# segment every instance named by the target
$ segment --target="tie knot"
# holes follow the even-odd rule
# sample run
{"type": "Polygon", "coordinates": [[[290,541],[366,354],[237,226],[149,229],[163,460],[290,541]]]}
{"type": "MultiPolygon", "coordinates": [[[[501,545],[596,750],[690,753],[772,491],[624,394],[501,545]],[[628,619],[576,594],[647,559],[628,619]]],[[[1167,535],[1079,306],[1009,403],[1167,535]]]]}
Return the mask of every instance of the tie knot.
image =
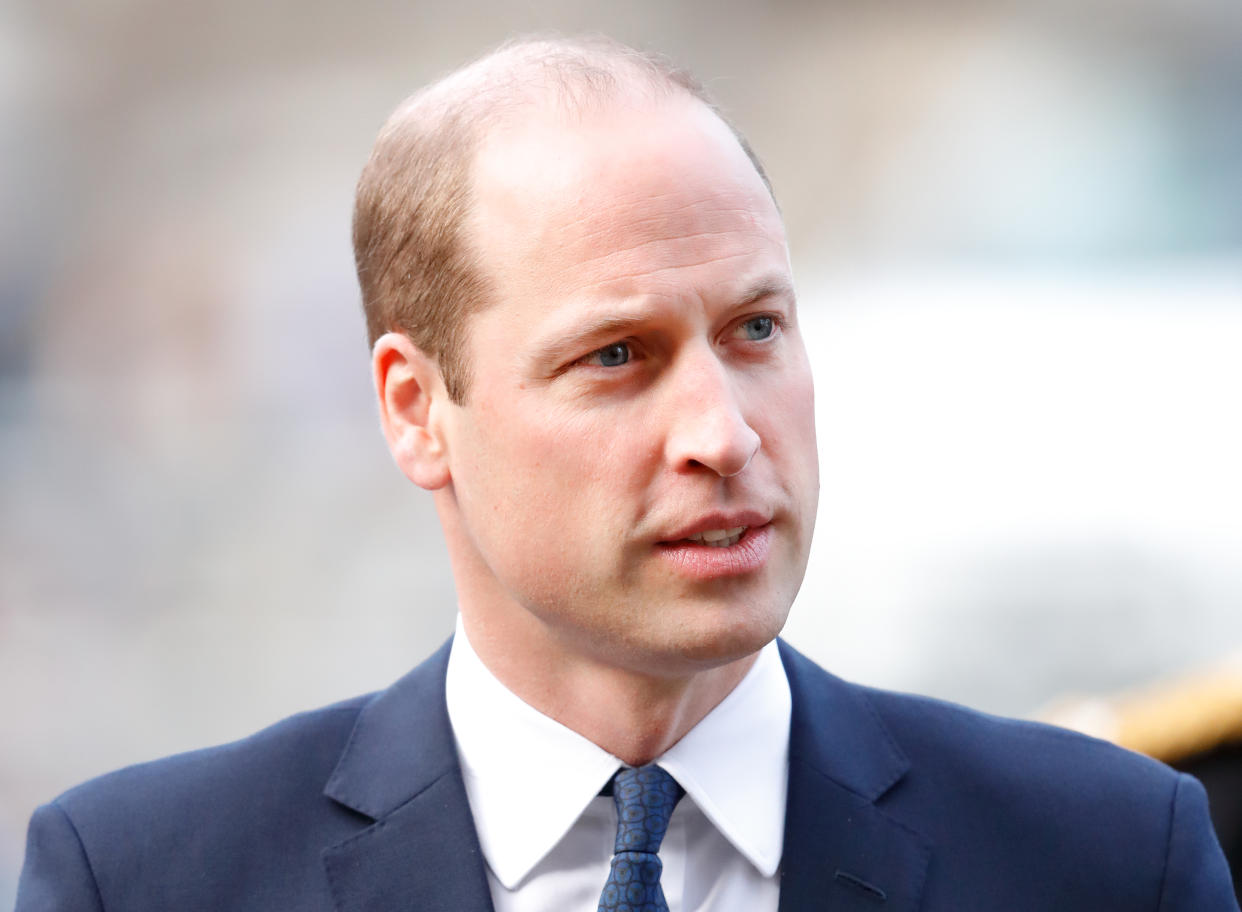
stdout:
{"type": "Polygon", "coordinates": [[[614,852],[658,852],[674,808],[685,792],[671,775],[655,764],[636,768],[622,768],[613,777],[613,796],[618,816],[618,827],[614,852]]]}

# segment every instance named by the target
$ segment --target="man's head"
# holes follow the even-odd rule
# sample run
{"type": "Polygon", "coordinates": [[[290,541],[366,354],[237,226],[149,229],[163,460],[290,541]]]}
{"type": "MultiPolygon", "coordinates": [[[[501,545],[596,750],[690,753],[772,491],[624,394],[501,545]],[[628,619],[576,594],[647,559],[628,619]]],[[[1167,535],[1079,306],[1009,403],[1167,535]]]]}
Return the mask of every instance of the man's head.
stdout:
{"type": "MultiPolygon", "coordinates": [[[[490,131],[533,106],[551,103],[570,113],[598,108],[637,88],[654,96],[689,95],[715,110],[713,102],[693,75],[657,55],[645,54],[601,37],[575,40],[533,39],[512,42],[415,94],[395,111],[381,131],[358,183],[353,231],[354,249],[370,343],[389,330],[403,333],[437,359],[447,390],[455,402],[465,400],[471,370],[462,355],[468,317],[497,298],[482,266],[485,257],[469,239],[466,223],[473,208],[472,166],[480,144],[490,131]]],[[[766,184],[766,174],[741,133],[734,133],[766,184]]]]}
{"type": "MultiPolygon", "coordinates": [[[[435,491],[470,640],[536,674],[576,663],[655,676],[689,674],[744,659],[778,633],[803,576],[814,521],[817,475],[810,373],[800,335],[783,225],[765,180],[729,126],[697,96],[608,58],[599,66],[612,75],[602,86],[518,59],[509,63],[478,65],[450,78],[459,90],[506,93],[503,111],[484,116],[457,198],[465,206],[452,242],[470,253],[471,289],[483,299],[459,319],[454,355],[470,376],[462,395],[451,395],[443,354],[418,332],[381,334],[374,347],[374,367],[385,431],[397,462],[415,483],[435,491]]],[[[403,162],[394,157],[382,166],[399,175],[403,162]]]]}

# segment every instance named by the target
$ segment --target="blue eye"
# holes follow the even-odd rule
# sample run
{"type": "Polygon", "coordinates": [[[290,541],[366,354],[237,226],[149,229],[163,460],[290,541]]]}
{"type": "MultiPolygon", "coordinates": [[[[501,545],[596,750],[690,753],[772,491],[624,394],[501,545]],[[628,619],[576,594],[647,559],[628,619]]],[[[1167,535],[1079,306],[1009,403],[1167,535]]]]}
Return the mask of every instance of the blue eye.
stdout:
{"type": "Polygon", "coordinates": [[[769,316],[757,316],[744,321],[739,328],[748,340],[757,341],[763,340],[772,336],[775,326],[773,318],[769,316]]]}
{"type": "Polygon", "coordinates": [[[616,367],[627,363],[631,358],[630,346],[624,342],[615,342],[595,351],[589,358],[603,367],[616,367]]]}

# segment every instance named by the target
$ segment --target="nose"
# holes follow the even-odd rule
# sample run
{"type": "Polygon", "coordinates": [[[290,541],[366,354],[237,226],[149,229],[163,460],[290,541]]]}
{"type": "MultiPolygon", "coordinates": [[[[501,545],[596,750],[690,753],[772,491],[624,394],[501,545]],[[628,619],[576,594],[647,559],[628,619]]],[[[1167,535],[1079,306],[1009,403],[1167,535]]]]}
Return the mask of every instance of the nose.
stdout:
{"type": "Polygon", "coordinates": [[[736,387],[737,380],[715,354],[693,359],[684,365],[670,391],[674,402],[666,446],[668,462],[678,471],[710,471],[721,477],[732,477],[744,471],[761,447],[761,438],[746,418],[736,387]]]}

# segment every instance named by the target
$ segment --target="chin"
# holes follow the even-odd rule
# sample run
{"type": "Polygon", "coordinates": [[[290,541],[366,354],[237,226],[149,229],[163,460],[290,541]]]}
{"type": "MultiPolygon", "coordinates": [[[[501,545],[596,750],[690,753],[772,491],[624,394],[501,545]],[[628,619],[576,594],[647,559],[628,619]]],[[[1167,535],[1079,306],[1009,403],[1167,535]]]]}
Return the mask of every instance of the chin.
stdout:
{"type": "Polygon", "coordinates": [[[669,651],[689,665],[701,668],[718,667],[743,659],[756,653],[775,638],[783,628],[789,609],[748,612],[742,616],[732,613],[712,618],[710,622],[680,631],[669,651]]]}

